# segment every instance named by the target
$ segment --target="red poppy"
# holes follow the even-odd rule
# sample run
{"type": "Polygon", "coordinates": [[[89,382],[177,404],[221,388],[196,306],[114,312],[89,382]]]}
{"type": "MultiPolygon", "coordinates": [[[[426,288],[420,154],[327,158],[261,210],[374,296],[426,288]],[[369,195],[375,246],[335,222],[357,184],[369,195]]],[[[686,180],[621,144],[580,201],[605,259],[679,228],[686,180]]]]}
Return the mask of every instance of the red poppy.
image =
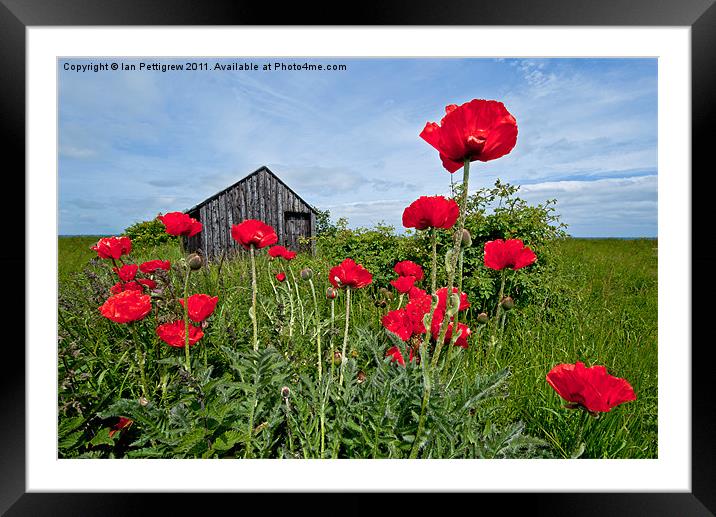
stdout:
{"type": "Polygon", "coordinates": [[[604,366],[594,366],[587,368],[581,361],[574,364],[560,364],[554,367],[546,376],[547,381],[563,399],[574,404],[572,408],[582,406],[591,412],[609,412],[613,407],[626,402],[636,400],[636,396],[632,387],[625,379],[615,377],[609,374],[604,366]]]}
{"type": "Polygon", "coordinates": [[[120,281],[112,286],[109,291],[113,294],[117,294],[122,292],[131,290],[136,291],[142,293],[145,289],[136,281],[132,281],[124,283],[120,281]]]}
{"type": "Polygon", "coordinates": [[[132,419],[124,417],[120,417],[118,422],[110,429],[109,434],[110,439],[116,433],[121,431],[126,428],[128,428],[132,425],[134,421],[132,419]]]}
{"type": "MultiPolygon", "coordinates": [[[[401,366],[405,366],[405,362],[403,354],[398,346],[392,346],[386,353],[386,357],[391,357],[391,362],[398,362],[401,366]]],[[[413,352],[412,348],[409,348],[409,362],[413,362],[414,358],[413,352]]]]}
{"type": "Polygon", "coordinates": [[[139,269],[143,274],[152,273],[159,269],[167,271],[169,270],[171,266],[170,261],[155,260],[151,260],[143,263],[139,265],[139,269]]]}
{"type": "MultiPolygon", "coordinates": [[[[438,289],[436,293],[438,297],[438,301],[437,310],[445,311],[447,306],[447,287],[443,287],[438,289]]],[[[462,292],[460,296],[459,311],[463,311],[470,307],[470,304],[467,297],[466,293],[462,292]]],[[[458,289],[454,286],[452,289],[452,293],[457,293],[458,289]]]]}
{"type": "Polygon", "coordinates": [[[425,315],[430,312],[432,303],[432,297],[426,294],[425,295],[411,299],[404,309],[408,315],[411,322],[413,335],[426,333],[426,330],[423,321],[425,315]]]}
{"type": "Polygon", "coordinates": [[[421,266],[411,261],[407,260],[396,263],[393,269],[400,276],[411,276],[415,278],[415,281],[419,281],[424,278],[424,274],[421,266]]]}
{"type": "Polygon", "coordinates": [[[166,227],[166,233],[176,236],[184,236],[191,237],[202,231],[203,225],[198,221],[187,214],[180,212],[172,212],[163,215],[159,215],[158,218],[166,227]]]}
{"type": "Polygon", "coordinates": [[[401,340],[406,341],[413,335],[413,321],[409,313],[403,309],[390,311],[382,317],[382,323],[385,328],[399,337],[401,340]]]}
{"type": "MultiPolygon", "coordinates": [[[[459,346],[466,349],[468,348],[468,344],[467,340],[471,333],[471,329],[465,324],[458,321],[457,326],[460,334],[455,343],[455,346],[459,346]]],[[[443,311],[436,309],[431,325],[431,334],[433,339],[437,340],[439,334],[439,330],[445,315],[443,311]]],[[[449,343],[452,338],[452,332],[455,324],[452,321],[448,324],[444,340],[444,343],[449,343]]]]}
{"type": "Polygon", "coordinates": [[[361,265],[356,263],[353,259],[347,258],[341,264],[330,269],[329,274],[329,282],[336,288],[350,287],[353,288],[361,288],[369,285],[372,281],[372,276],[370,272],[361,265]]]}
{"type": "Polygon", "coordinates": [[[276,273],[275,277],[279,282],[283,282],[286,280],[286,276],[284,272],[281,272],[277,274],[276,273]]]}
{"type": "MultiPolygon", "coordinates": [[[[188,315],[191,320],[198,323],[201,322],[210,316],[213,312],[218,301],[218,296],[212,297],[206,294],[195,294],[188,297],[188,315]]],[[[180,304],[184,307],[184,299],[179,299],[180,304]]]]}
{"type": "Polygon", "coordinates": [[[248,219],[236,225],[232,225],[231,232],[232,238],[241,244],[244,248],[248,249],[252,246],[258,249],[275,244],[279,239],[272,227],[261,221],[253,219],[248,219]]]}
{"type": "Polygon", "coordinates": [[[415,281],[416,281],[415,277],[409,276],[399,276],[397,279],[390,281],[390,284],[400,293],[404,294],[409,292],[414,285],[415,281]]]}
{"type": "Polygon", "coordinates": [[[99,258],[108,259],[118,259],[122,256],[130,253],[132,247],[131,240],[127,237],[113,237],[102,238],[93,246],[90,249],[97,252],[99,258]]]}
{"type": "Polygon", "coordinates": [[[415,286],[413,286],[408,293],[410,301],[411,300],[424,297],[427,294],[426,291],[419,288],[415,286]]]}
{"type": "Polygon", "coordinates": [[[391,357],[391,362],[397,361],[401,366],[405,366],[405,363],[403,355],[399,348],[396,346],[389,348],[386,353],[386,357],[391,357]]]}
{"type": "Polygon", "coordinates": [[[500,101],[475,99],[461,105],[448,105],[444,116],[439,125],[429,121],[419,136],[438,150],[444,167],[452,174],[463,166],[466,159],[473,161],[477,160],[485,162],[499,158],[509,153],[515,147],[518,130],[515,119],[500,101]]]}
{"type": "Polygon", "coordinates": [[[103,316],[117,323],[125,323],[140,320],[146,316],[151,310],[151,300],[149,295],[145,295],[135,290],[127,290],[109,297],[106,301],[99,309],[103,316]]]}
{"type": "Polygon", "coordinates": [[[459,207],[456,201],[452,199],[447,199],[443,196],[422,196],[410,204],[404,211],[402,217],[402,223],[407,228],[415,228],[418,230],[423,230],[429,228],[438,228],[449,229],[454,225],[459,216],[459,207]]]}
{"type": "Polygon", "coordinates": [[[137,282],[145,286],[149,289],[152,290],[156,288],[157,284],[154,280],[142,278],[137,280],[137,282]]]}
{"type": "MultiPolygon", "coordinates": [[[[169,345],[173,347],[183,348],[185,345],[185,322],[181,320],[178,320],[160,325],[156,328],[156,333],[160,339],[161,339],[169,345]]],[[[204,334],[200,328],[192,325],[189,325],[189,346],[193,345],[202,338],[204,334]]]]}
{"type": "Polygon", "coordinates": [[[486,267],[497,270],[501,270],[509,267],[515,270],[528,266],[534,263],[537,258],[535,254],[529,247],[525,246],[521,240],[517,239],[511,239],[505,240],[500,239],[486,242],[484,249],[484,263],[486,267]]]}
{"type": "Polygon", "coordinates": [[[276,258],[282,258],[286,260],[291,260],[295,258],[297,254],[295,251],[291,251],[283,246],[278,245],[271,247],[268,251],[269,256],[276,258]]]}
{"type": "Polygon", "coordinates": [[[120,268],[114,267],[113,270],[123,282],[127,282],[132,280],[135,278],[138,268],[138,266],[134,264],[127,264],[120,268]]]}

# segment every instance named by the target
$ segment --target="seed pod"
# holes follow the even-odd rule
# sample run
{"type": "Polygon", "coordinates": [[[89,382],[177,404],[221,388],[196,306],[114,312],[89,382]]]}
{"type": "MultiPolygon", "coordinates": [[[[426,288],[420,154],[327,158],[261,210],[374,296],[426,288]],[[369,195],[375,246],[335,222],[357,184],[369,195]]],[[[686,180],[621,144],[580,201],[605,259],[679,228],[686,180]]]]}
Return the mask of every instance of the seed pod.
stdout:
{"type": "Polygon", "coordinates": [[[191,253],[187,258],[187,263],[191,270],[195,271],[201,269],[203,262],[202,257],[195,253],[191,253]]]}
{"type": "Polygon", "coordinates": [[[511,297],[507,296],[508,297],[504,297],[501,301],[501,305],[504,310],[511,310],[514,306],[514,301],[511,297]]]}
{"type": "Polygon", "coordinates": [[[337,290],[331,287],[328,287],[326,291],[326,298],[331,300],[336,298],[337,296],[337,290]]]}
{"type": "Polygon", "coordinates": [[[290,388],[287,386],[285,386],[281,388],[281,396],[285,399],[287,399],[290,395],[290,388]]]}
{"type": "Polygon", "coordinates": [[[305,268],[300,271],[300,276],[302,280],[307,281],[311,279],[313,275],[313,271],[309,268],[305,268]]]}
{"type": "Polygon", "coordinates": [[[485,324],[487,323],[489,319],[488,315],[484,312],[482,312],[478,314],[477,318],[477,322],[480,324],[485,324]]]}
{"type": "Polygon", "coordinates": [[[470,247],[472,244],[472,240],[470,232],[466,229],[463,229],[462,238],[462,246],[466,247],[470,247]]]}
{"type": "Polygon", "coordinates": [[[340,351],[336,350],[333,355],[333,364],[336,365],[340,365],[342,361],[342,355],[340,351]]]}

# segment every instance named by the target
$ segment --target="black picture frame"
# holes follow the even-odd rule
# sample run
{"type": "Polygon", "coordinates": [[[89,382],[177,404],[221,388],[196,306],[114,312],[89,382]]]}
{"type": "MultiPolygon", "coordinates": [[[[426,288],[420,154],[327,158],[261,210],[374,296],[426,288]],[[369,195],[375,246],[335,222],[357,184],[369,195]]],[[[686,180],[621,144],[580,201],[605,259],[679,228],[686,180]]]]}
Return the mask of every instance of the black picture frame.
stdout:
{"type": "MultiPolygon", "coordinates": [[[[530,0],[427,2],[384,1],[376,4],[351,4],[347,6],[336,3],[325,5],[283,4],[280,8],[269,2],[166,0],[0,0],[0,139],[5,177],[20,178],[25,166],[25,29],[32,26],[153,25],[464,25],[687,26],[691,27],[692,117],[692,242],[709,235],[710,215],[705,208],[712,204],[704,180],[714,173],[711,157],[713,129],[716,125],[716,0],[599,0],[530,0]]],[[[692,299],[678,302],[692,304],[692,343],[668,343],[672,346],[692,347],[692,491],[688,493],[619,493],[479,494],[449,495],[479,512],[485,502],[494,502],[514,514],[523,506],[526,514],[575,515],[713,515],[716,511],[716,405],[714,401],[710,358],[713,340],[695,330],[707,327],[708,296],[714,287],[713,274],[698,276],[698,291],[692,289],[692,299]]],[[[147,512],[158,502],[163,513],[183,513],[218,510],[221,503],[242,504],[235,511],[246,511],[249,502],[271,514],[308,504],[308,494],[293,494],[281,498],[244,494],[97,494],[25,493],[25,365],[24,336],[12,338],[6,333],[2,353],[2,424],[0,428],[0,511],[10,515],[122,515],[147,512]]],[[[12,218],[12,229],[7,228],[0,258],[5,293],[14,293],[0,298],[5,329],[21,333],[20,310],[31,311],[33,306],[24,304],[24,278],[31,273],[25,266],[24,194],[24,181],[16,181],[13,195],[6,196],[5,222],[12,218]],[[16,219],[23,216],[23,232],[16,219]]],[[[391,508],[406,512],[419,505],[424,512],[424,498],[416,494],[384,498],[380,503],[364,494],[351,494],[342,497],[321,495],[312,503],[332,512],[366,513],[391,508]]],[[[692,275],[709,270],[716,262],[713,254],[694,252],[692,246],[692,275]]]]}

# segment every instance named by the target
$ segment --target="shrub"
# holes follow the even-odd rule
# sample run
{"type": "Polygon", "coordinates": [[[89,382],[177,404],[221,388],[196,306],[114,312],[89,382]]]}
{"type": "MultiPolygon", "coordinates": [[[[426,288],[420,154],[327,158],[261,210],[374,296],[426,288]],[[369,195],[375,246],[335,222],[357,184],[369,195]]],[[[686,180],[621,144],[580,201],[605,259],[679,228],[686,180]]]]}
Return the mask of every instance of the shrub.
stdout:
{"type": "Polygon", "coordinates": [[[125,229],[123,234],[132,240],[133,246],[143,248],[148,248],[169,242],[177,239],[168,234],[163,223],[156,218],[151,220],[138,222],[125,229]]]}
{"type": "MultiPolygon", "coordinates": [[[[526,304],[539,299],[546,309],[552,304],[558,304],[565,296],[565,292],[550,274],[554,264],[554,241],[566,237],[565,226],[556,213],[556,200],[549,200],[542,204],[531,205],[517,195],[519,187],[497,180],[494,187],[480,189],[468,197],[468,209],[466,225],[472,236],[472,247],[464,248],[463,279],[462,289],[469,294],[474,309],[488,311],[496,305],[501,273],[485,268],[483,261],[485,242],[495,239],[519,238],[537,253],[538,261],[533,267],[515,271],[509,270],[507,276],[507,292],[517,297],[517,303],[526,304]]],[[[334,230],[317,235],[317,252],[330,263],[339,261],[346,257],[360,257],[362,263],[374,276],[373,288],[390,287],[389,282],[396,276],[392,269],[395,263],[402,260],[412,260],[424,266],[426,277],[421,287],[428,286],[431,247],[429,233],[409,230],[399,236],[394,227],[380,222],[371,228],[348,229],[346,219],[338,219],[334,230]]],[[[449,249],[454,231],[438,231],[438,250],[449,249]]],[[[438,259],[438,285],[445,285],[445,270],[438,259]]],[[[453,197],[459,199],[461,184],[454,188],[453,197]]]]}

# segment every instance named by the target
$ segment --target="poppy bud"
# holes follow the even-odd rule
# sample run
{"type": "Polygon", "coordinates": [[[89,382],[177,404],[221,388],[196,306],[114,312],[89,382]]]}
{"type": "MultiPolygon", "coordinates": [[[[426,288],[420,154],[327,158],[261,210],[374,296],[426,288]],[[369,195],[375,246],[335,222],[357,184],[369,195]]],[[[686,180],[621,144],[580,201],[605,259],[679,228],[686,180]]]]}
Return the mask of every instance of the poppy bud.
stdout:
{"type": "Polygon", "coordinates": [[[384,287],[380,287],[379,291],[384,298],[388,300],[393,300],[393,293],[388,289],[384,287]]]}
{"type": "Polygon", "coordinates": [[[285,386],[281,388],[281,396],[285,399],[287,399],[290,395],[290,388],[287,386],[285,386]]]}
{"type": "Polygon", "coordinates": [[[504,297],[501,301],[501,305],[504,310],[509,310],[513,308],[514,306],[514,301],[511,297],[507,296],[508,297],[504,297]]]}
{"type": "Polygon", "coordinates": [[[366,379],[366,375],[361,369],[357,374],[357,381],[359,384],[363,383],[366,379]]]}
{"type": "Polygon", "coordinates": [[[326,291],[326,298],[331,300],[336,298],[337,296],[337,290],[331,287],[328,287],[326,291]]]}
{"type": "Polygon", "coordinates": [[[300,271],[300,276],[302,280],[307,281],[311,279],[313,275],[313,271],[309,268],[305,268],[300,271]]]}
{"type": "Polygon", "coordinates": [[[458,312],[460,304],[460,296],[455,292],[450,295],[447,308],[447,315],[454,316],[458,312]]]}
{"type": "Polygon", "coordinates": [[[463,229],[462,238],[462,246],[466,247],[470,247],[472,244],[472,240],[470,232],[466,229],[463,229]]]}
{"type": "Polygon", "coordinates": [[[201,256],[195,253],[191,253],[187,258],[187,263],[190,269],[195,271],[201,269],[203,262],[201,256]]]}
{"type": "Polygon", "coordinates": [[[454,250],[453,249],[449,249],[445,254],[445,267],[447,274],[448,272],[449,275],[452,270],[452,258],[454,254],[454,250]]]}
{"type": "Polygon", "coordinates": [[[488,315],[484,312],[482,312],[478,314],[477,318],[477,322],[480,324],[485,324],[487,323],[489,319],[488,315]]]}
{"type": "Polygon", "coordinates": [[[147,406],[149,402],[144,396],[140,397],[138,401],[141,406],[147,406]]]}
{"type": "Polygon", "coordinates": [[[333,355],[333,364],[336,365],[340,365],[342,361],[342,356],[341,352],[336,350],[333,355]]]}

